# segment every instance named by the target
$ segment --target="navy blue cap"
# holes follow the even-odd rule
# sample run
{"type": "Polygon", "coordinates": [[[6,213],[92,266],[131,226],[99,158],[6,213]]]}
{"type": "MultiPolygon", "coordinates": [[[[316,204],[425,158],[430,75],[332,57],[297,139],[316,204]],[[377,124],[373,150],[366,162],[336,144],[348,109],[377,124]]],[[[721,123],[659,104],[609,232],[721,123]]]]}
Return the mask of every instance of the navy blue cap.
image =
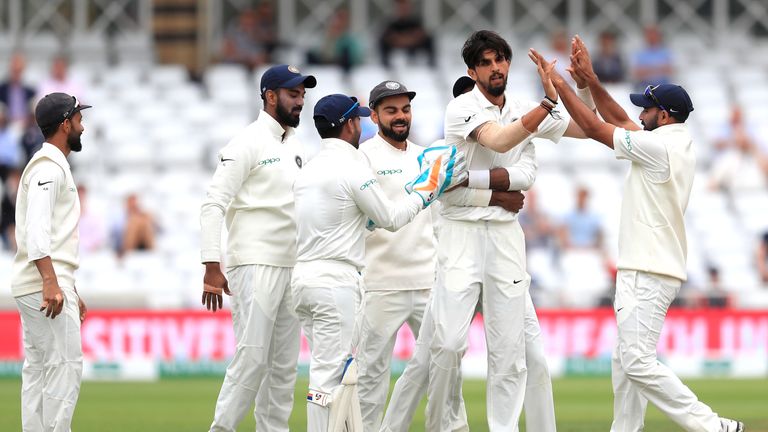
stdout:
{"type": "Polygon", "coordinates": [[[690,97],[683,87],[673,84],[662,84],[654,86],[648,86],[643,93],[636,93],[630,94],[630,99],[633,104],[643,108],[658,107],[669,112],[672,116],[681,120],[685,120],[694,109],[692,102],[690,97]]]}
{"type": "Polygon", "coordinates": [[[38,103],[35,109],[35,116],[36,122],[41,129],[57,125],[70,118],[77,112],[92,106],[81,104],[76,97],[65,93],[55,92],[57,93],[51,93],[43,97],[38,103]]]}
{"type": "Polygon", "coordinates": [[[458,97],[460,95],[464,93],[469,89],[473,88],[475,84],[474,80],[468,76],[463,76],[458,78],[454,84],[452,89],[452,93],[454,97],[458,97]]]}
{"type": "Polygon", "coordinates": [[[281,88],[293,88],[303,83],[306,88],[314,88],[317,84],[316,78],[311,75],[303,76],[297,67],[290,65],[278,65],[270,68],[262,75],[260,83],[260,91],[262,95],[268,90],[275,90],[281,88]]]}
{"type": "Polygon", "coordinates": [[[323,97],[315,104],[313,117],[316,125],[319,129],[331,128],[336,127],[342,124],[347,120],[357,117],[366,117],[370,116],[371,112],[369,108],[360,106],[357,98],[348,96],[341,94],[332,94],[323,97]]]}

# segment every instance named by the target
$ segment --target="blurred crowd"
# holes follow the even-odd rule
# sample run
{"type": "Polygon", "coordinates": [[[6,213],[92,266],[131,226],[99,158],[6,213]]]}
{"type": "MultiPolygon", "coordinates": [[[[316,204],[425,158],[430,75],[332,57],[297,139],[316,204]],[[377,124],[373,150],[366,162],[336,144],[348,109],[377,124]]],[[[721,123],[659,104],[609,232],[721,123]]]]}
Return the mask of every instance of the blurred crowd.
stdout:
{"type": "MultiPolygon", "coordinates": [[[[44,138],[35,121],[34,107],[40,98],[50,93],[59,92],[75,95],[82,100],[87,100],[87,89],[75,78],[69,75],[69,59],[62,54],[51,59],[50,74],[34,86],[29,84],[24,75],[26,64],[25,54],[16,51],[11,57],[8,73],[0,82],[0,175],[2,194],[0,205],[0,237],[2,241],[2,249],[12,252],[16,251],[15,232],[15,204],[21,173],[33,155],[43,144],[44,138]]],[[[79,184],[78,191],[81,200],[82,216],[80,224],[81,248],[84,252],[93,252],[111,248],[119,258],[132,250],[151,250],[154,246],[157,227],[152,216],[141,207],[138,195],[130,194],[125,197],[125,206],[109,215],[94,215],[89,209],[87,203],[87,187],[79,184]]]]}
{"type": "MultiPolygon", "coordinates": [[[[24,77],[25,57],[23,52],[15,52],[10,59],[7,73],[0,72],[0,178],[2,182],[0,206],[0,235],[3,250],[14,252],[15,200],[21,171],[44,140],[34,121],[33,106],[41,96],[54,91],[63,91],[88,101],[88,89],[69,73],[69,61],[65,55],[51,59],[48,76],[34,84],[24,77]]],[[[395,55],[417,64],[436,68],[436,39],[410,0],[393,0],[390,13],[370,42],[371,50],[365,44],[366,39],[351,31],[349,10],[340,7],[326,20],[325,31],[303,54],[303,63],[313,65],[335,65],[347,73],[362,64],[379,63],[384,69],[392,67],[395,55]]],[[[601,212],[596,212],[587,185],[576,185],[573,199],[574,207],[563,215],[555,217],[540,208],[536,188],[528,192],[521,220],[526,233],[529,257],[541,252],[564,272],[569,266],[562,257],[586,252],[599,258],[595,263],[602,266],[611,281],[616,268],[609,251],[614,241],[606,238],[605,228],[615,221],[602,220],[601,212]]],[[[768,191],[768,143],[746,119],[740,106],[734,105],[722,123],[712,154],[699,162],[708,169],[704,176],[708,188],[731,196],[750,191],[768,191]]],[[[141,193],[126,193],[121,207],[102,214],[102,209],[89,207],[87,185],[78,187],[82,204],[81,241],[83,252],[89,253],[110,250],[119,258],[133,251],[154,249],[159,231],[157,219],[143,207],[141,193]]],[[[675,75],[673,54],[658,27],[649,26],[644,29],[642,42],[634,52],[625,51],[619,32],[604,31],[596,37],[592,53],[594,69],[603,82],[628,84],[641,91],[646,85],[672,81],[675,75]]],[[[278,38],[275,4],[265,0],[252,8],[242,10],[227,27],[216,56],[220,63],[242,65],[250,70],[282,60],[277,53],[284,42],[278,38]]],[[[726,294],[732,287],[722,287],[721,270],[715,262],[706,262],[706,280],[692,280],[687,289],[690,297],[697,299],[700,292],[706,292],[701,301],[711,301],[714,305],[727,303],[726,294]]],[[[569,65],[570,42],[568,33],[560,28],[551,32],[544,54],[547,58],[557,59],[557,65],[564,70],[569,65]]],[[[754,238],[754,268],[764,284],[768,284],[768,231],[754,238]]],[[[371,122],[363,136],[374,135],[371,122]]]]}

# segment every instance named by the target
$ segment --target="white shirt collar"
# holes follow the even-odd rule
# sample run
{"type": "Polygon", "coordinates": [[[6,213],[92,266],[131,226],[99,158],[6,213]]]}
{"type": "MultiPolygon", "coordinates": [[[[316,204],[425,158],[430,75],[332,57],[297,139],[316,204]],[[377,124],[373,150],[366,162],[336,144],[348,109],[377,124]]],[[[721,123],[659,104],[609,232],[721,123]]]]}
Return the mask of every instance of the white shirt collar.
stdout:
{"type": "Polygon", "coordinates": [[[285,141],[291,136],[295,134],[295,129],[292,127],[286,127],[285,130],[280,123],[262,109],[257,119],[257,123],[267,129],[277,141],[285,141]]]}
{"type": "Polygon", "coordinates": [[[54,145],[48,142],[44,142],[40,150],[48,157],[53,160],[58,164],[69,169],[70,166],[66,157],[60,149],[54,145]]]}

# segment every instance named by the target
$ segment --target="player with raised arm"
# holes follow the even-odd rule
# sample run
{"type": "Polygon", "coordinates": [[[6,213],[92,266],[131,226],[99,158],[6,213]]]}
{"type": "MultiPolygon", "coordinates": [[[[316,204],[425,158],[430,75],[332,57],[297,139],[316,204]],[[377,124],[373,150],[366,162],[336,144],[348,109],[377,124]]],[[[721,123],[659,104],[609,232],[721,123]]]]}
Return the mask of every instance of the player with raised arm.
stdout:
{"type": "MultiPolygon", "coordinates": [[[[522,409],[527,379],[524,326],[530,277],[526,271],[524,236],[515,214],[497,207],[457,206],[444,200],[443,218],[438,247],[439,267],[433,302],[435,330],[432,345],[427,411],[427,429],[442,430],[440,423],[450,406],[463,355],[466,351],[469,326],[478,300],[482,297],[488,352],[487,418],[491,431],[516,429],[522,409]]],[[[473,90],[452,100],[446,110],[445,135],[446,145],[455,145],[467,155],[468,168],[475,174],[465,185],[473,189],[509,189],[517,172],[491,171],[496,167],[509,166],[531,147],[530,140],[535,137],[558,141],[562,136],[585,137],[579,126],[556,112],[557,93],[549,88],[540,102],[521,100],[506,92],[506,84],[512,53],[508,43],[495,32],[481,30],[471,34],[463,46],[462,55],[470,76],[477,82],[473,90]]]]}
{"type": "Polygon", "coordinates": [[[694,108],[688,93],[681,86],[670,84],[648,86],[643,93],[630,94],[631,103],[643,109],[639,116],[642,128],[634,122],[606,91],[593,71],[587,49],[579,37],[573,40],[574,46],[570,69],[580,87],[587,88],[603,121],[576,94],[550,63],[533,49],[528,55],[537,65],[540,76],[557,90],[567,110],[588,136],[613,150],[617,159],[631,161],[630,171],[625,181],[619,226],[619,249],[614,306],[618,330],[617,344],[612,357],[612,375],[614,394],[614,417],[611,432],[637,432],[642,430],[648,400],[685,430],[692,432],[744,432],[744,423],[720,417],[708,406],[698,400],[696,396],[668,367],[657,360],[656,348],[668,309],[686,278],[686,256],[687,246],[684,216],[694,179],[696,161],[691,135],[686,120],[694,108]]]}
{"type": "Polygon", "coordinates": [[[394,231],[409,223],[455,181],[460,183],[467,174],[463,157],[452,147],[425,150],[437,154],[433,161],[405,187],[411,192],[392,202],[386,195],[361,152],[357,151],[361,131],[360,116],[370,116],[370,109],[359,106],[357,99],[334,93],[320,99],[314,109],[315,125],[322,139],[322,149],[302,171],[294,186],[297,216],[298,249],[297,262],[292,282],[295,307],[310,345],[311,355],[307,413],[308,431],[339,431],[343,424],[350,424],[355,431],[362,427],[357,396],[357,366],[351,357],[357,344],[356,320],[361,298],[361,278],[365,257],[365,234],[367,225],[394,231]]]}
{"type": "MultiPolygon", "coordinates": [[[[526,354],[526,364],[529,376],[527,381],[524,407],[526,414],[526,430],[547,432],[556,430],[551,380],[541,339],[541,332],[535,310],[531,301],[526,309],[525,324],[526,354]]],[[[422,328],[417,339],[415,350],[403,373],[397,380],[381,428],[382,432],[399,431],[408,431],[416,408],[428,385],[429,365],[429,351],[434,327],[429,307],[424,313],[422,328]]],[[[457,205],[496,205],[516,214],[523,207],[524,197],[519,191],[503,191],[484,189],[459,188],[446,193],[442,199],[457,205]]],[[[532,142],[514,165],[505,168],[497,167],[490,171],[512,173],[513,180],[508,189],[527,190],[532,184],[537,167],[534,148],[532,142]]],[[[453,431],[468,430],[466,415],[461,397],[461,387],[459,379],[449,413],[448,424],[442,427],[453,431]]],[[[456,97],[472,90],[476,84],[471,78],[464,76],[457,79],[453,86],[452,95],[456,97]]],[[[441,140],[434,145],[445,143],[441,140]]]]}
{"type": "Polygon", "coordinates": [[[287,431],[293,400],[299,350],[299,322],[292,308],[290,282],[296,255],[296,229],[294,211],[293,183],[303,164],[303,150],[295,135],[304,103],[305,89],[317,86],[314,76],[303,76],[295,66],[279,65],[266,70],[261,79],[260,92],[264,106],[257,119],[238,134],[219,153],[219,162],[201,209],[202,246],[201,257],[205,270],[202,300],[208,309],[215,311],[222,307],[223,292],[232,297],[232,318],[237,347],[226,373],[217,402],[211,431],[234,431],[254,402],[257,428],[272,431],[287,431]],[[225,223],[228,231],[226,266],[230,284],[221,269],[221,231],[225,223]]]}

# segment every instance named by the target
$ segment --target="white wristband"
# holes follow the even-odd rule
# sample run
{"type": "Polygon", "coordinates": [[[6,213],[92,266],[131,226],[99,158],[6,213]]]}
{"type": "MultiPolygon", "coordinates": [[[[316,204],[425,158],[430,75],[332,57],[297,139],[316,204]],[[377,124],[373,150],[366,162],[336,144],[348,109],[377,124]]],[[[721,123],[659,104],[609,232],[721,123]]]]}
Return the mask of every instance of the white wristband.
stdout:
{"type": "Polygon", "coordinates": [[[596,109],[596,105],[594,101],[590,91],[588,87],[582,88],[577,87],[576,92],[579,98],[583,101],[585,105],[587,105],[589,109],[594,111],[596,109]]]}
{"type": "Polygon", "coordinates": [[[468,187],[476,189],[489,189],[490,185],[490,170],[468,170],[468,187]]]}

